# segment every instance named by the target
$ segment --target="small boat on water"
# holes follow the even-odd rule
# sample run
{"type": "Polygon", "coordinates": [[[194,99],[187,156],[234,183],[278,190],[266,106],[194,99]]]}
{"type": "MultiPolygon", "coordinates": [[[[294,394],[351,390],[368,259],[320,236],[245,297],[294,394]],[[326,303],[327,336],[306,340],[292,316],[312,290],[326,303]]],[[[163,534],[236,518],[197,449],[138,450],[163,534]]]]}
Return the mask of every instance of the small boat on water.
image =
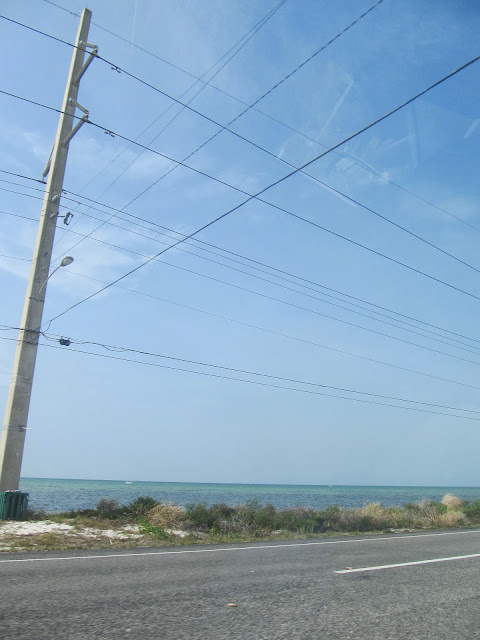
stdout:
{"type": "Polygon", "coordinates": [[[127,481],[124,483],[129,484],[133,484],[133,481],[127,481]]]}

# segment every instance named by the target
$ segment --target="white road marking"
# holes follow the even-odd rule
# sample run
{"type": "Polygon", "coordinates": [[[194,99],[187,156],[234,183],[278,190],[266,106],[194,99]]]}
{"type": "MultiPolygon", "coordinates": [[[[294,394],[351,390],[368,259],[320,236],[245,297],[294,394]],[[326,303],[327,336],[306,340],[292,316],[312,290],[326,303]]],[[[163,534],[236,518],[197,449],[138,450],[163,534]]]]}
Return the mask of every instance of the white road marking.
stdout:
{"type": "Polygon", "coordinates": [[[399,536],[393,536],[353,539],[299,543],[251,546],[201,549],[185,549],[173,551],[162,551],[129,553],[109,554],[82,556],[53,557],[45,558],[23,558],[0,560],[0,564],[20,562],[45,562],[71,560],[81,560],[136,557],[168,555],[177,555],[243,551],[269,549],[288,548],[358,543],[373,542],[413,538],[421,538],[445,536],[457,535],[480,534],[480,529],[476,530],[468,531],[447,532],[426,534],[414,534],[399,536]]]}
{"type": "Polygon", "coordinates": [[[459,556],[431,559],[418,561],[414,561],[392,564],[369,567],[340,570],[333,572],[337,574],[346,574],[364,572],[375,571],[394,568],[429,564],[445,562],[480,557],[480,553],[472,554],[459,556]]]}

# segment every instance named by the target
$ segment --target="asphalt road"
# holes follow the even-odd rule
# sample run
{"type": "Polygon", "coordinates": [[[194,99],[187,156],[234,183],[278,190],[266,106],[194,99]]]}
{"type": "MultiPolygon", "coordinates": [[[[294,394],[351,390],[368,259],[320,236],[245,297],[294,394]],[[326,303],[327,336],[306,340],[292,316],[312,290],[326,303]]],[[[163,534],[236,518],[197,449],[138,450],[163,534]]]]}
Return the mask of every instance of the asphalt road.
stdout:
{"type": "Polygon", "coordinates": [[[121,551],[0,555],[0,636],[2,640],[18,639],[53,640],[104,639],[221,640],[345,639],[366,640],[446,639],[451,640],[480,638],[480,530],[407,535],[402,534],[369,538],[346,538],[217,547],[160,548],[121,551]]]}

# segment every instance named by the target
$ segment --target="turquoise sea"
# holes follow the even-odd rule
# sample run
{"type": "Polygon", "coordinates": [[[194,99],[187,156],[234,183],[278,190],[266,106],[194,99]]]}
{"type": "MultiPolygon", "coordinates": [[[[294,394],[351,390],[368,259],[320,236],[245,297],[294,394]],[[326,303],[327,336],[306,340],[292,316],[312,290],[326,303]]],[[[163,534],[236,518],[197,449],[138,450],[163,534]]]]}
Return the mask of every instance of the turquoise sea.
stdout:
{"type": "Polygon", "coordinates": [[[43,509],[49,512],[59,512],[74,509],[94,508],[101,498],[115,499],[121,504],[129,503],[140,496],[149,496],[159,501],[176,503],[182,505],[197,502],[204,502],[208,504],[223,503],[230,505],[240,504],[255,499],[262,504],[272,504],[277,508],[304,506],[321,509],[333,504],[345,507],[358,507],[371,502],[379,502],[385,506],[393,506],[423,500],[441,500],[446,493],[451,493],[465,500],[480,500],[480,487],[347,486],[311,485],[225,484],[128,481],[28,478],[21,478],[20,489],[29,493],[29,506],[34,509],[43,509]]]}

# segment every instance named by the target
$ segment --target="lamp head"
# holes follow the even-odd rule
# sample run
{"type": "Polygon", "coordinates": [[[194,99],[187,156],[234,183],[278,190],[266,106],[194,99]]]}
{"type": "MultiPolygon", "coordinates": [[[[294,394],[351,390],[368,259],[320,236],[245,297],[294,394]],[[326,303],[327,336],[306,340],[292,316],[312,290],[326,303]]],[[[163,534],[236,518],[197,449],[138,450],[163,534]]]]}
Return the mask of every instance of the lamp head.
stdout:
{"type": "Polygon", "coordinates": [[[74,262],[74,258],[70,256],[67,256],[63,258],[60,264],[61,267],[64,267],[69,265],[73,263],[74,262]]]}

